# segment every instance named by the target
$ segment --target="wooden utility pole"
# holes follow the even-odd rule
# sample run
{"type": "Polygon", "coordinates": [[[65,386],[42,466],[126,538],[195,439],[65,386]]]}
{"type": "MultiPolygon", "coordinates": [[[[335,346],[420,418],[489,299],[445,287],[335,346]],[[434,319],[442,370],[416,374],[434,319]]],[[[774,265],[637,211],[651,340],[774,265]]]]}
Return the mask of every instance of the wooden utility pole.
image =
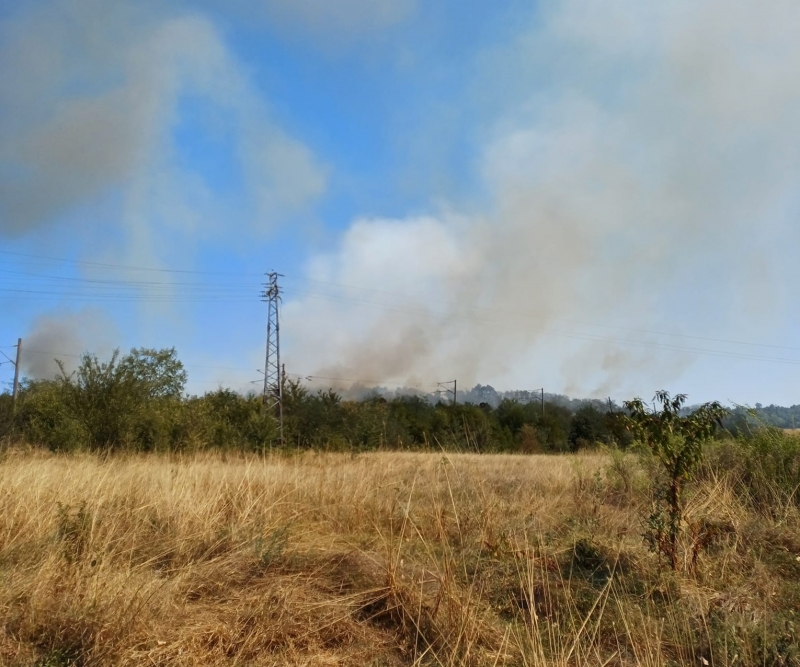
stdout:
{"type": "Polygon", "coordinates": [[[14,363],[15,369],[13,385],[12,406],[13,413],[16,413],[16,409],[19,381],[19,376],[21,357],[22,339],[18,338],[16,354],[16,360],[14,363]]]}

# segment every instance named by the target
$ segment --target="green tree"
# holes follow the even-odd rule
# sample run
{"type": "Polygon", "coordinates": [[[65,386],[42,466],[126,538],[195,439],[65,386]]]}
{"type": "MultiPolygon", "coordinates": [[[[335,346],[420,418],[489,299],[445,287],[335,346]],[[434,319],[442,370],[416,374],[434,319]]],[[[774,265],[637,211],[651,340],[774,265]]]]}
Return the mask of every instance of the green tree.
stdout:
{"type": "Polygon", "coordinates": [[[602,441],[607,441],[609,437],[605,415],[593,405],[587,404],[578,409],[576,413],[572,416],[570,432],[568,438],[570,449],[576,451],[581,448],[602,441]]]}
{"type": "Polygon", "coordinates": [[[669,558],[673,570],[677,570],[678,537],[683,516],[683,505],[682,496],[684,484],[691,479],[702,457],[702,445],[713,436],[715,429],[729,412],[717,402],[707,403],[688,415],[682,415],[682,408],[686,400],[686,394],[679,394],[674,397],[664,390],[656,392],[654,402],[660,403],[660,409],[650,409],[639,397],[623,403],[629,414],[624,418],[628,427],[659,461],[666,476],[666,485],[663,496],[657,493],[657,498],[661,498],[656,510],[650,518],[651,544],[669,558]],[[666,508],[666,521],[661,520],[666,508]]]}
{"type": "Polygon", "coordinates": [[[171,410],[164,412],[157,409],[168,403],[177,403],[183,392],[186,380],[186,374],[174,348],[159,350],[140,348],[121,358],[117,349],[107,362],[102,362],[93,354],[84,354],[76,371],[68,374],[59,360],[60,374],[56,381],[62,401],[69,415],[81,425],[88,438],[88,445],[93,448],[113,448],[133,444],[150,448],[157,445],[170,429],[171,410]]]}
{"type": "Polygon", "coordinates": [[[165,349],[135,348],[119,361],[118,372],[119,376],[144,391],[152,398],[179,398],[183,394],[187,379],[187,374],[182,363],[178,358],[174,347],[165,349]]]}
{"type": "Polygon", "coordinates": [[[568,435],[571,429],[572,412],[567,408],[553,403],[546,403],[544,414],[538,417],[538,427],[539,433],[546,450],[552,452],[562,452],[568,450],[568,435]]]}
{"type": "Polygon", "coordinates": [[[199,431],[203,440],[203,446],[210,446],[227,449],[237,448],[254,451],[265,451],[277,437],[276,423],[264,413],[261,396],[253,394],[243,396],[229,389],[219,389],[206,393],[203,397],[189,399],[188,403],[192,409],[193,421],[192,428],[199,431]]]}

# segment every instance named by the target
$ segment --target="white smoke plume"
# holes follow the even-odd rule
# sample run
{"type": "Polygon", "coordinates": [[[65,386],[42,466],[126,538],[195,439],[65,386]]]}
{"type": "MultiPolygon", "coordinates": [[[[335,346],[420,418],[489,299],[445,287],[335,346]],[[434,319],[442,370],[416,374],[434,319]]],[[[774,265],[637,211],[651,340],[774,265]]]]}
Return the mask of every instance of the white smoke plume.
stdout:
{"type": "Polygon", "coordinates": [[[400,383],[458,378],[526,387],[536,373],[559,379],[569,390],[601,394],[613,387],[626,390],[621,374],[644,368],[645,392],[677,376],[696,357],[685,349],[702,347],[685,339],[591,326],[586,323],[722,337],[730,330],[765,337],[790,286],[799,278],[793,250],[798,240],[800,153],[800,4],[786,0],[772,3],[704,1],[650,5],[629,0],[590,2],[550,1],[515,44],[482,55],[479,98],[496,120],[487,132],[478,172],[490,204],[481,215],[447,211],[423,218],[356,220],[335,248],[310,260],[305,282],[285,306],[286,327],[300,335],[290,350],[296,364],[325,375],[400,383]]]}

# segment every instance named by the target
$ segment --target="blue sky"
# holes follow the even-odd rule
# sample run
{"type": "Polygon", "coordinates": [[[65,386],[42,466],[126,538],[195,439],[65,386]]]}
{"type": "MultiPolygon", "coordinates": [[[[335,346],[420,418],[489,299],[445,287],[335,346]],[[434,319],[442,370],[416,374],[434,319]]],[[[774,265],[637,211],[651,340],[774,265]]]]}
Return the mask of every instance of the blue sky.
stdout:
{"type": "MultiPolygon", "coordinates": [[[[622,399],[664,388],[701,400],[799,403],[800,321],[796,313],[800,148],[800,8],[788,0],[770,4],[678,1],[650,8],[632,0],[519,2],[256,0],[151,3],[122,0],[57,0],[5,6],[0,16],[0,346],[25,339],[23,371],[30,376],[52,376],[54,355],[69,362],[86,349],[106,356],[113,347],[175,346],[188,367],[191,391],[203,392],[221,384],[247,390],[262,363],[266,308],[258,300],[259,280],[271,268],[284,273],[283,342],[287,372],[425,386],[452,377],[505,389],[533,388],[622,399]]],[[[11,366],[0,365],[0,382],[11,380],[11,366]]]]}

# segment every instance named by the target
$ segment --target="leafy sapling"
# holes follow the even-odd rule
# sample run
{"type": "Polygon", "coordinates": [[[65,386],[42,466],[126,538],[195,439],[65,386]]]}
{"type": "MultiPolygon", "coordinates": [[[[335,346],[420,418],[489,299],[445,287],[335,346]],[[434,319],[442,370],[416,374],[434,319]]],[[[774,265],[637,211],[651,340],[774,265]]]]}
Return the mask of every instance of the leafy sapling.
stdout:
{"type": "Polygon", "coordinates": [[[672,569],[677,571],[678,561],[678,538],[683,516],[683,503],[682,496],[685,483],[691,480],[701,460],[703,444],[712,438],[716,428],[729,411],[717,402],[706,403],[689,415],[681,415],[687,397],[684,393],[672,397],[664,390],[656,392],[654,403],[660,404],[660,409],[650,409],[639,397],[623,403],[628,413],[623,419],[628,429],[644,444],[660,463],[666,475],[666,487],[657,490],[657,511],[650,518],[650,540],[652,545],[669,558],[672,569]]]}

